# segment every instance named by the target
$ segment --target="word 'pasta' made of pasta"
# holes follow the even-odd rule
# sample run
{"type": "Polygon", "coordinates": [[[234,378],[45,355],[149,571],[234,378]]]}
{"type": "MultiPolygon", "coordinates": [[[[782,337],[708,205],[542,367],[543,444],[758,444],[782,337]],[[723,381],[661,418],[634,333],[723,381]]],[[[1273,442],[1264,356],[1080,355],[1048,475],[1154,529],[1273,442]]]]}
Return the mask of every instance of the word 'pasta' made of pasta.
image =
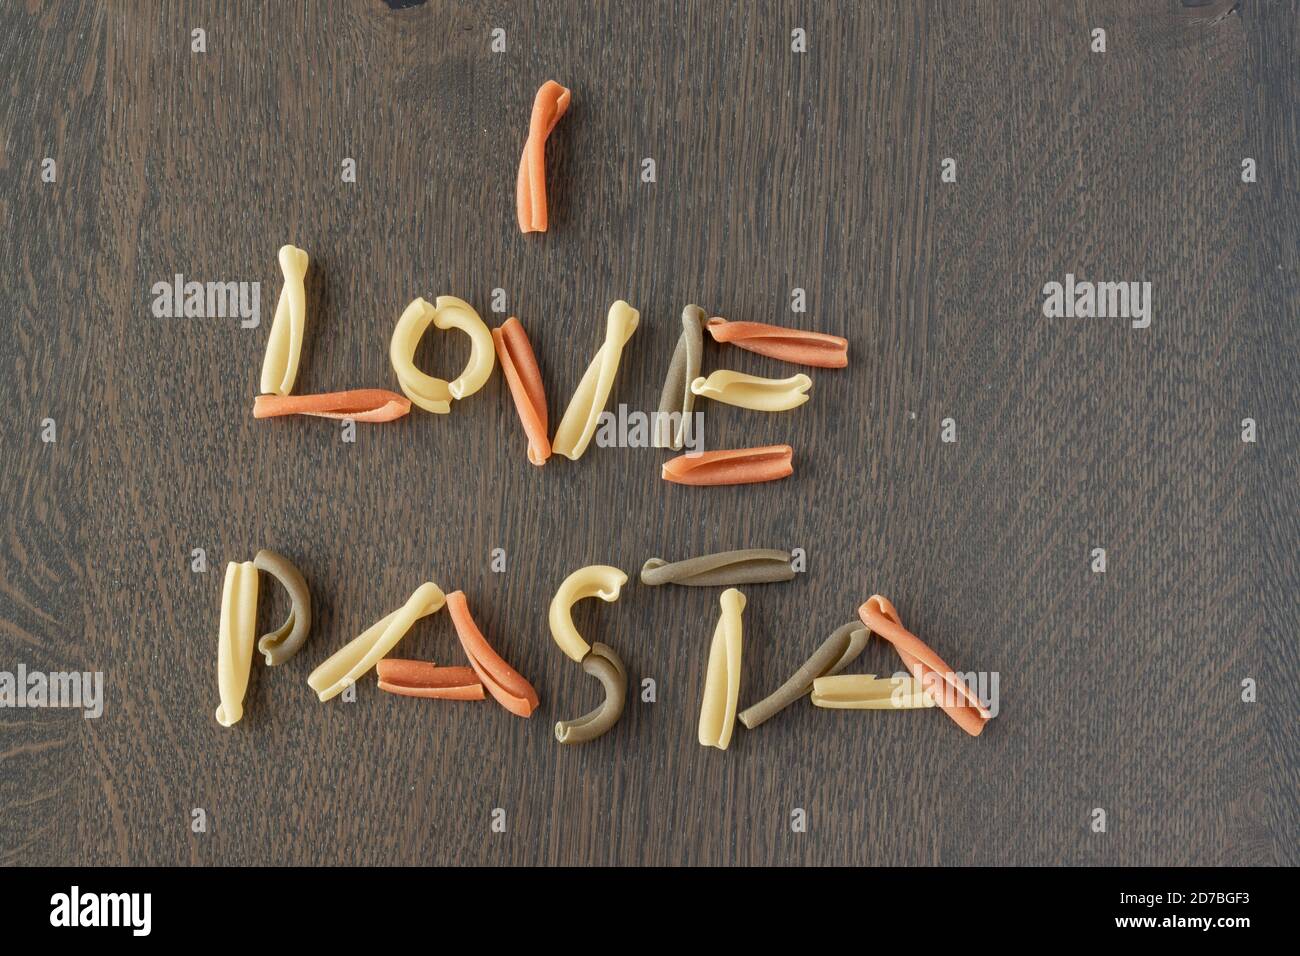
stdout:
{"type": "Polygon", "coordinates": [[[653,445],[661,448],[682,449],[690,416],[693,411],[696,393],[692,389],[691,384],[699,375],[702,363],[704,310],[696,305],[686,305],[681,316],[683,330],[679,338],[666,375],[654,428],[653,445]]]}
{"type": "Polygon", "coordinates": [[[290,599],[290,611],[280,627],[261,636],[257,643],[257,648],[264,656],[267,666],[276,666],[292,658],[302,647],[309,633],[312,617],[310,590],[302,574],[286,557],[268,549],[261,549],[256,554],[253,563],[254,567],[269,574],[284,587],[290,599]]]}
{"type": "Polygon", "coordinates": [[[811,691],[818,679],[838,673],[859,656],[869,640],[870,633],[860,622],[854,621],[837,628],[793,675],[774,692],[740,713],[739,720],[751,731],[811,691]]]}
{"type": "Polygon", "coordinates": [[[616,377],[624,346],[639,324],[639,312],[622,299],[611,304],[608,314],[605,339],[583,376],[557,428],[552,444],[553,451],[575,461],[582,456],[595,433],[600,415],[604,409],[616,377]]]}
{"type": "Polygon", "coordinates": [[[904,627],[893,605],[881,595],[874,595],[859,607],[859,617],[871,630],[893,645],[909,672],[926,686],[939,682],[948,685],[941,693],[937,703],[951,719],[970,735],[978,736],[992,715],[978,697],[932,649],[904,627]]]}
{"type": "Polygon", "coordinates": [[[559,743],[572,745],[590,742],[608,732],[619,720],[624,710],[627,694],[627,680],[626,669],[617,654],[605,644],[596,642],[582,661],[582,667],[585,673],[598,679],[603,686],[605,697],[599,707],[574,720],[556,722],[555,735],[559,743]]]}
{"type": "Polygon", "coordinates": [[[920,680],[910,677],[878,678],[870,673],[821,677],[814,681],[811,700],[816,707],[831,709],[883,710],[918,709],[936,706],[935,698],[925,690],[920,680]]]}
{"type": "Polygon", "coordinates": [[[517,215],[521,233],[546,232],[548,227],[545,161],[545,144],[559,119],[564,115],[570,102],[572,91],[549,79],[537,92],[531,112],[528,135],[523,150],[517,180],[517,215]]]}
{"type": "Polygon", "coordinates": [[[696,454],[685,454],[671,459],[662,464],[662,479],[675,483],[698,486],[728,485],[765,482],[782,479],[793,473],[792,456],[793,450],[788,444],[754,448],[721,450],[696,454]]]}
{"type": "Polygon", "coordinates": [[[310,258],[305,251],[291,245],[283,245],[278,252],[278,259],[284,278],[284,282],[272,322],[260,377],[260,392],[270,394],[287,395],[292,391],[296,378],[304,335],[306,316],[305,277],[310,258]]]}
{"type": "Polygon", "coordinates": [[[446,597],[438,586],[432,582],[426,582],[416,590],[402,607],[381,619],[317,667],[308,677],[308,682],[321,701],[327,701],[355,683],[395,646],[419,619],[437,612],[446,603],[446,597]]]}
{"type": "Polygon", "coordinates": [[[699,587],[744,585],[789,581],[795,576],[792,553],[779,550],[750,548],[716,553],[669,563],[658,557],[649,558],[640,570],[641,583],[651,586],[670,584],[699,587]]]}
{"type": "Polygon", "coordinates": [[[562,651],[574,661],[581,662],[592,648],[579,634],[572,620],[572,606],[579,601],[591,598],[598,598],[608,603],[618,600],[622,586],[627,582],[627,575],[619,569],[611,566],[594,565],[581,568],[569,575],[561,584],[550,604],[548,612],[548,623],[553,638],[562,651]]]}
{"type": "Polygon", "coordinates": [[[258,594],[258,574],[253,562],[229,562],[224,577],[218,641],[218,686],[220,702],[215,715],[218,722],[226,728],[242,719],[244,698],[250,674],[256,625],[258,594]]]}
{"type": "Polygon", "coordinates": [[[531,464],[542,466],[553,453],[548,434],[548,416],[543,384],[534,351],[522,325],[516,317],[510,317],[502,326],[491,333],[499,361],[528,442],[528,457],[531,464]]]}
{"type": "Polygon", "coordinates": [[[449,414],[451,401],[464,399],[481,389],[490,376],[495,364],[495,349],[490,331],[474,309],[466,302],[454,296],[444,295],[437,298],[435,306],[420,298],[415,299],[400,316],[390,343],[390,360],[403,391],[411,401],[425,410],[438,414],[449,414]],[[450,382],[424,373],[415,366],[414,357],[418,344],[431,323],[441,330],[456,329],[466,333],[471,341],[471,355],[462,374],[450,382]]]}
{"type": "Polygon", "coordinates": [[[447,596],[447,606],[462,647],[480,681],[493,698],[512,714],[527,719],[539,705],[539,698],[533,686],[495,651],[486,640],[472,618],[464,592],[456,591],[447,596]]]}
{"type": "Polygon", "coordinates": [[[708,320],[706,327],[716,342],[733,344],[741,348],[779,360],[812,367],[841,368],[847,365],[848,340],[841,337],[817,332],[791,329],[767,324],[750,322],[732,322],[720,317],[713,317],[708,320]]]}
{"type": "Polygon", "coordinates": [[[771,412],[791,410],[809,401],[808,390],[811,386],[811,379],[802,373],[783,379],[770,379],[729,370],[717,370],[705,378],[695,378],[690,385],[691,393],[726,404],[758,411],[771,412]]]}
{"type": "Polygon", "coordinates": [[[742,592],[733,588],[724,591],[720,598],[721,615],[713,636],[710,648],[698,732],[699,744],[724,750],[728,748],[734,729],[740,682],[742,649],[742,614],[747,601],[742,592]]]}
{"type": "Polygon", "coordinates": [[[402,696],[435,699],[472,701],[485,699],[485,691],[473,668],[468,666],[440,666],[426,661],[386,658],[378,662],[376,667],[379,690],[402,696]]]}
{"type": "Polygon", "coordinates": [[[402,395],[383,389],[372,388],[326,393],[302,395],[258,395],[255,400],[253,414],[258,419],[290,415],[302,415],[370,423],[393,421],[408,414],[412,403],[402,395]]]}

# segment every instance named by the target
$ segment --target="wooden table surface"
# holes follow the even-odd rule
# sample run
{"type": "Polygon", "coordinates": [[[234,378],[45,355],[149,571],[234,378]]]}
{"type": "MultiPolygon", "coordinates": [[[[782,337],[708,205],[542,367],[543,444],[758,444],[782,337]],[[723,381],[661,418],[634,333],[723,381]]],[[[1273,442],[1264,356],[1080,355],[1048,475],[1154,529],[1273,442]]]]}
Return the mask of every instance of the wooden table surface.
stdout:
{"type": "MultiPolygon", "coordinates": [[[[0,469],[0,669],[103,671],[105,711],[0,710],[0,862],[103,864],[1296,864],[1300,757],[1297,752],[1298,331],[1297,4],[1259,1],[824,4],[395,2],[15,3],[0,8],[2,207],[4,469],[0,469]],[[398,314],[416,295],[465,297],[494,325],[494,288],[533,337],[555,423],[600,341],[609,303],[623,297],[641,311],[610,404],[652,411],[688,301],[718,315],[836,332],[852,342],[847,370],[816,370],[809,404],[780,416],[705,405],[707,447],[793,444],[795,477],[767,485],[699,489],[662,482],[660,449],[602,448],[533,468],[501,374],[450,413],[357,427],[353,444],[333,421],[251,418],[285,242],[310,252],[308,327],[296,391],[397,386],[387,348],[398,314]],[[999,674],[999,716],[974,740],[937,712],[822,712],[803,702],[721,752],[697,744],[696,724],[719,591],[639,585],[641,562],[746,546],[806,549],[809,568],[792,583],[748,588],[741,705],[769,692],[872,592],[890,596],[908,625],[958,669],[999,674]],[[405,700],[361,682],[356,702],[318,703],[305,678],[318,663],[428,580],[465,592],[488,639],[539,688],[541,710],[524,721],[495,706],[405,700]],[[317,622],[304,652],[276,670],[255,663],[243,722],[228,730],[214,722],[216,633],[223,567],[265,546],[292,557],[313,586],[317,622]],[[559,747],[551,727],[594,706],[600,689],[551,642],[545,609],[566,574],[593,562],[618,565],[634,578],[617,603],[579,606],[578,627],[622,653],[634,681],[655,680],[656,702],[633,701],[613,732],[586,747],[559,747]],[[550,77],[572,88],[573,104],[550,142],[551,232],[521,236],[514,217],[514,179],[534,91],[550,77]],[[199,281],[260,281],[262,323],[153,317],[151,287],[178,274],[199,281]],[[1152,282],[1152,321],[1043,317],[1043,285],[1066,277],[1152,282]]],[[[416,625],[399,654],[461,663],[445,612],[416,625]]],[[[461,337],[429,334],[419,363],[450,378],[469,354],[461,337]]],[[[708,343],[704,367],[789,375],[788,366],[708,343]]],[[[877,639],[856,669],[893,674],[898,658],[877,639]]],[[[263,624],[279,620],[286,600],[264,584],[263,624]]]]}

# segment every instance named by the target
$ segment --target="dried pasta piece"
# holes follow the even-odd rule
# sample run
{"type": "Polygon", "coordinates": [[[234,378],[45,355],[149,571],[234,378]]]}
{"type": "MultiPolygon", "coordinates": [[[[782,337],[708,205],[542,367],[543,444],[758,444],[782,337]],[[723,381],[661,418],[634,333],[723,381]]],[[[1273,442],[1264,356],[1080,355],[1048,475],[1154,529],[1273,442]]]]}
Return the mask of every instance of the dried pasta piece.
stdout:
{"type": "Polygon", "coordinates": [[[461,643],[473,669],[488,692],[506,709],[517,716],[528,718],[539,704],[537,693],[531,684],[499,656],[485,639],[472,618],[464,593],[456,590],[447,596],[447,606],[461,643]]]}
{"type": "Polygon", "coordinates": [[[215,717],[222,726],[230,727],[242,718],[243,704],[250,673],[256,624],[258,593],[258,574],[253,562],[229,562],[224,577],[218,641],[218,686],[220,701],[215,717]]]}
{"type": "Polygon", "coordinates": [[[522,233],[547,232],[548,224],[545,166],[545,143],[556,124],[568,108],[571,96],[570,90],[549,79],[537,92],[532,109],[528,136],[523,149],[517,181],[517,217],[522,233]]]}
{"type": "Polygon", "coordinates": [[[690,384],[698,377],[702,364],[704,310],[696,305],[686,305],[681,315],[683,330],[678,341],[666,375],[654,428],[653,443],[654,447],[678,449],[683,447],[695,401],[695,394],[690,384]]]}
{"type": "Polygon", "coordinates": [[[670,584],[707,587],[781,582],[791,580],[795,574],[791,553],[774,549],[762,549],[753,548],[714,553],[670,563],[656,557],[649,558],[640,570],[641,583],[651,586],[670,584]]]}
{"type": "Polygon", "coordinates": [[[733,588],[724,591],[721,597],[721,615],[715,630],[710,648],[698,733],[699,744],[724,750],[728,748],[734,728],[740,682],[742,645],[742,613],[747,602],[742,592],[733,588]]]}
{"type": "Polygon", "coordinates": [[[793,450],[788,444],[745,449],[734,449],[682,455],[663,463],[662,476],[664,480],[680,484],[700,486],[727,485],[763,482],[785,478],[793,473],[792,458],[793,450]]]}
{"type": "Polygon", "coordinates": [[[533,465],[542,466],[551,455],[552,450],[548,434],[548,418],[543,384],[535,355],[523,326],[516,317],[510,317],[502,326],[491,333],[499,360],[528,441],[528,458],[533,465]]]}
{"type": "Polygon", "coordinates": [[[381,619],[317,667],[308,677],[308,682],[321,701],[327,701],[355,683],[395,646],[405,635],[416,621],[441,609],[447,600],[440,588],[432,582],[426,582],[417,589],[402,607],[381,619]]]}
{"type": "Polygon", "coordinates": [[[557,428],[552,447],[554,452],[576,461],[582,456],[595,432],[600,414],[604,409],[618,370],[623,349],[639,322],[639,312],[622,299],[612,304],[608,313],[605,340],[590,364],[576,390],[557,428]]]}
{"type": "Polygon", "coordinates": [[[706,378],[695,378],[690,385],[692,393],[726,404],[758,411],[773,412],[795,409],[810,399],[807,392],[811,385],[811,379],[802,373],[783,379],[773,379],[754,376],[730,370],[719,370],[712,373],[706,378]]]}
{"type": "Polygon", "coordinates": [[[257,419],[297,414],[336,419],[348,419],[360,422],[388,422],[404,416],[410,411],[411,402],[401,395],[388,390],[371,388],[337,392],[305,395],[258,395],[255,400],[253,414],[257,419]]]}
{"type": "Polygon", "coordinates": [[[398,695],[431,699],[465,700],[485,700],[484,689],[473,668],[461,666],[438,666],[431,662],[401,659],[382,659],[377,664],[378,685],[381,690],[398,695]]]}
{"type": "Polygon", "coordinates": [[[831,709],[856,709],[883,710],[920,709],[936,706],[935,699],[916,678],[906,677],[878,678],[870,673],[820,677],[814,681],[811,698],[814,706],[831,709]]]}
{"type": "Polygon", "coordinates": [[[872,631],[891,643],[906,667],[914,677],[930,688],[939,681],[948,685],[936,703],[963,729],[972,736],[978,736],[992,715],[978,697],[932,649],[904,627],[893,605],[884,596],[874,595],[859,607],[859,617],[872,631]]]}
{"type": "Polygon", "coordinates": [[[261,549],[255,556],[253,564],[258,570],[266,572],[279,581],[289,595],[291,606],[285,621],[279,628],[262,636],[257,643],[258,650],[262,653],[268,666],[279,665],[290,659],[300,650],[308,635],[312,621],[310,591],[300,571],[285,557],[268,549],[261,549]]]}
{"type": "Polygon", "coordinates": [[[283,245],[278,252],[278,259],[284,278],[284,282],[274,315],[260,377],[260,392],[287,396],[292,391],[296,378],[304,334],[306,315],[305,275],[309,264],[308,253],[291,245],[283,245]]]}
{"type": "Polygon", "coordinates": [[[452,400],[461,400],[481,389],[490,376],[495,364],[495,350],[491,333],[477,313],[468,303],[454,296],[439,296],[433,306],[421,297],[410,303],[399,319],[390,344],[390,359],[403,392],[419,407],[437,414],[448,414],[452,400]],[[414,356],[419,343],[431,323],[442,330],[455,328],[466,333],[471,339],[471,354],[464,371],[451,382],[425,374],[414,366],[414,356]]]}
{"type": "Polygon", "coordinates": [[[739,718],[747,729],[753,730],[809,692],[820,679],[836,674],[858,657],[869,640],[870,632],[858,622],[854,621],[837,628],[793,675],[774,692],[740,713],[739,718]]]}
{"type": "Polygon", "coordinates": [[[617,567],[594,565],[582,568],[569,575],[562,583],[549,605],[548,622],[552,636],[563,652],[573,660],[581,662],[592,648],[579,634],[573,623],[571,613],[572,606],[579,601],[590,598],[599,598],[608,603],[616,601],[628,576],[617,567]]]}
{"type": "Polygon", "coordinates": [[[627,677],[625,667],[616,653],[606,645],[596,642],[582,661],[583,671],[601,681],[606,697],[599,707],[574,720],[557,722],[555,726],[556,739],[563,744],[579,744],[589,742],[608,732],[619,720],[624,710],[627,692],[627,677]]]}
{"type": "Polygon", "coordinates": [[[841,368],[847,365],[848,339],[824,333],[791,329],[767,324],[751,322],[732,322],[719,316],[708,319],[707,327],[714,340],[719,343],[728,343],[753,352],[790,363],[823,368],[841,368]]]}

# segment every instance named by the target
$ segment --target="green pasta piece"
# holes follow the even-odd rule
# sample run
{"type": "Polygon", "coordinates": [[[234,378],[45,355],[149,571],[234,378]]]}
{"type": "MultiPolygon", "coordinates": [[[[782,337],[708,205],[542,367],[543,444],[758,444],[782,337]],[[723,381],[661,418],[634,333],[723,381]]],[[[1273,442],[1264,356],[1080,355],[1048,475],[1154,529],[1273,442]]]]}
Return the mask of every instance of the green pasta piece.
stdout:
{"type": "Polygon", "coordinates": [[[627,677],[623,663],[616,653],[606,645],[596,642],[581,662],[584,671],[601,682],[605,692],[605,698],[601,705],[594,710],[574,720],[557,722],[555,729],[556,739],[563,744],[579,744],[589,742],[608,732],[619,720],[625,707],[627,692],[627,677]]]}
{"type": "Polygon", "coordinates": [[[657,447],[678,450],[683,447],[685,430],[694,407],[696,397],[690,386],[701,370],[703,345],[703,325],[706,319],[705,311],[696,305],[687,305],[682,312],[682,332],[677,343],[665,380],[653,431],[653,445],[657,447]]]}
{"type": "Polygon", "coordinates": [[[838,627],[793,675],[773,693],[740,713],[739,719],[749,731],[754,729],[811,691],[815,679],[836,674],[859,656],[869,640],[870,632],[859,620],[838,627]]]}
{"type": "Polygon", "coordinates": [[[779,582],[791,580],[795,575],[790,552],[773,549],[743,549],[716,553],[670,563],[656,557],[647,560],[642,568],[640,576],[642,583],[651,586],[674,584],[686,586],[729,586],[779,582]]]}

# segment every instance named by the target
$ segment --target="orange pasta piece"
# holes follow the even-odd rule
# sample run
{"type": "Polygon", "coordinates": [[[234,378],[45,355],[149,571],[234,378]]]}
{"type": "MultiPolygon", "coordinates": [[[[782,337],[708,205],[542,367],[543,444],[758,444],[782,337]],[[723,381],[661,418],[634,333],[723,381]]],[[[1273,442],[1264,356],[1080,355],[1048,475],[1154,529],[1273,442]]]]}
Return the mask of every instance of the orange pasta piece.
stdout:
{"type": "Polygon", "coordinates": [[[384,659],[377,662],[378,685],[381,690],[400,695],[423,698],[461,700],[485,700],[484,688],[472,668],[460,666],[440,667],[431,662],[401,659],[384,659]]]}
{"type": "Polygon", "coordinates": [[[303,395],[285,395],[265,394],[255,397],[254,418],[265,418],[297,414],[336,419],[349,419],[362,422],[385,422],[394,420],[409,413],[411,402],[404,396],[384,389],[369,388],[337,392],[303,395]]]}
{"type": "Polygon", "coordinates": [[[528,441],[528,459],[535,465],[542,466],[552,453],[548,432],[548,420],[544,389],[536,358],[523,326],[516,317],[510,317],[500,328],[491,330],[497,354],[528,441]]]}
{"type": "Polygon", "coordinates": [[[529,717],[539,704],[538,696],[530,683],[499,656],[486,641],[471,616],[464,593],[456,591],[447,595],[446,604],[459,638],[472,667],[486,689],[506,709],[519,717],[529,717]]]}
{"type": "Polygon", "coordinates": [[[566,111],[570,101],[570,90],[549,79],[538,91],[534,100],[527,139],[524,146],[517,181],[517,212],[520,229],[523,233],[548,231],[548,219],[545,173],[545,143],[556,124],[566,111]]]}
{"type": "Polygon", "coordinates": [[[978,736],[992,715],[975,694],[931,648],[904,627],[892,603],[882,596],[874,595],[859,608],[859,616],[867,627],[892,644],[907,668],[935,699],[939,707],[971,736],[978,736]],[[938,693],[933,679],[927,676],[935,673],[953,692],[938,693]]]}
{"type": "Polygon", "coordinates": [[[755,448],[712,451],[693,456],[686,454],[668,460],[662,467],[662,479],[681,484],[701,486],[710,485],[730,485],[771,481],[787,477],[793,473],[791,445],[775,445],[755,448]]]}
{"type": "Polygon", "coordinates": [[[712,317],[705,326],[717,343],[729,343],[750,351],[794,364],[826,368],[841,368],[847,365],[848,340],[844,338],[824,333],[792,329],[756,322],[733,322],[721,317],[712,317]]]}

